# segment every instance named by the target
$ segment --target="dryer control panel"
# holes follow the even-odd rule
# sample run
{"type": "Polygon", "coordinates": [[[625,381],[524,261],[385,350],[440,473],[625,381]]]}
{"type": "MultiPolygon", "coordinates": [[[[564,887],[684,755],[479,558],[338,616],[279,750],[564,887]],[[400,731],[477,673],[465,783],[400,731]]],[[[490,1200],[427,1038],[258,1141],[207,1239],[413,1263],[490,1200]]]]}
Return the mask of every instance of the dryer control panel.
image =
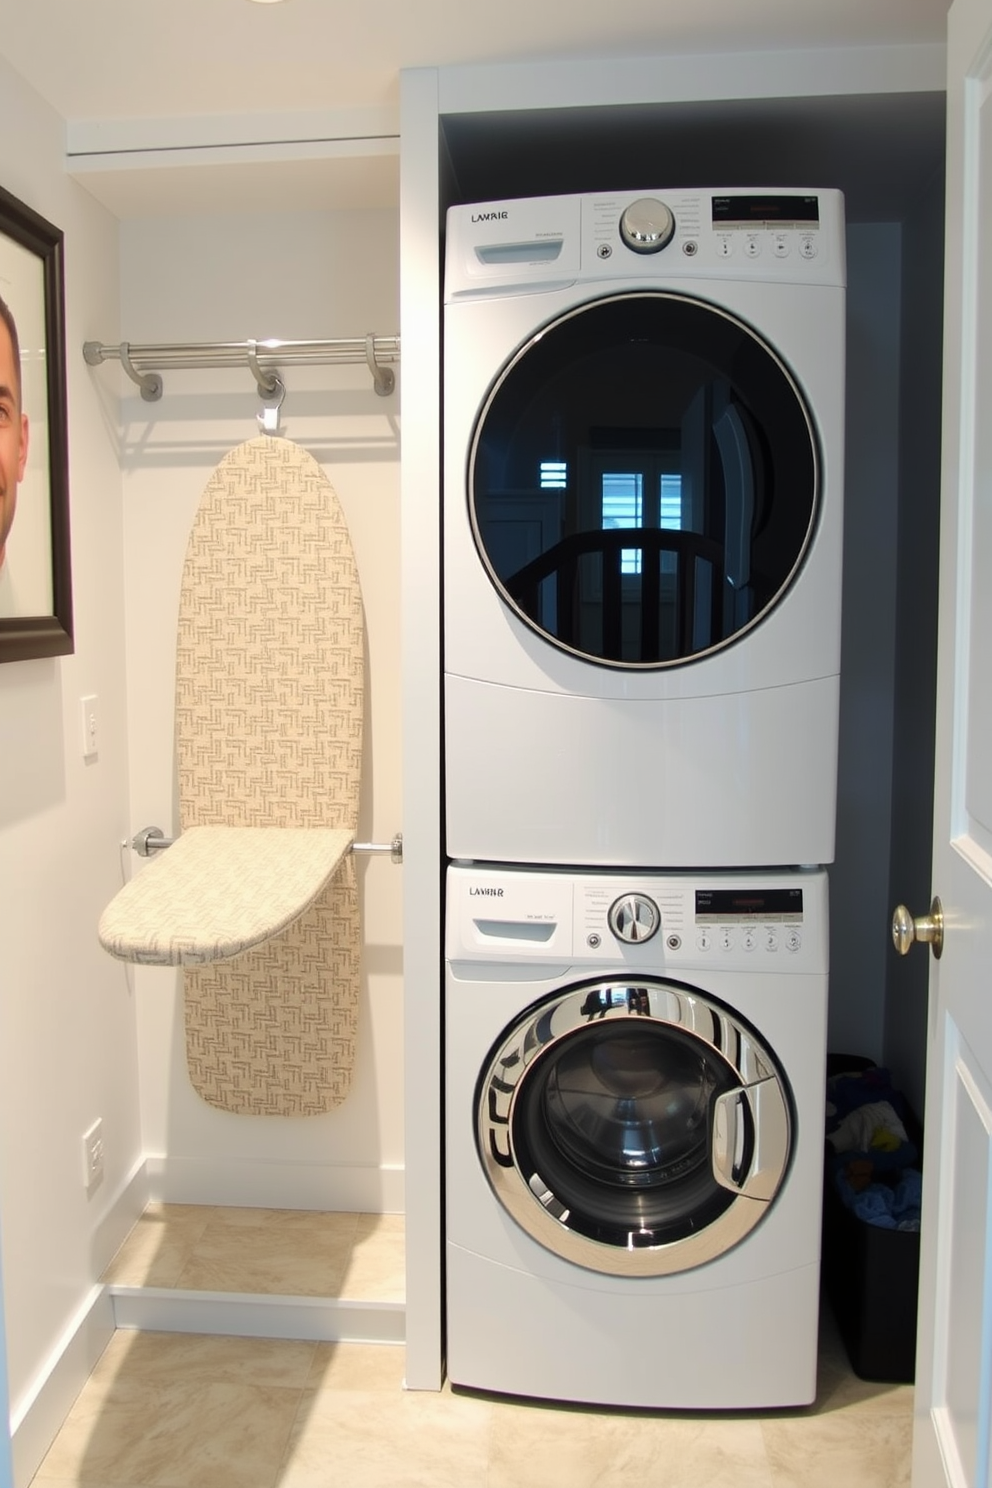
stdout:
{"type": "Polygon", "coordinates": [[[447,215],[445,301],[478,295],[547,289],[568,284],[613,280],[650,281],[726,278],[811,285],[844,286],[846,276],[843,199],[840,192],[826,189],[734,188],[664,189],[522,199],[467,204],[450,208],[447,215]]]}
{"type": "Polygon", "coordinates": [[[731,970],[824,972],[827,966],[827,876],[821,869],[747,873],[678,874],[611,872],[591,874],[482,867],[457,864],[448,869],[446,953],[449,962],[546,965],[549,970],[587,964],[593,969],[610,965],[670,974],[706,966],[731,970]]]}

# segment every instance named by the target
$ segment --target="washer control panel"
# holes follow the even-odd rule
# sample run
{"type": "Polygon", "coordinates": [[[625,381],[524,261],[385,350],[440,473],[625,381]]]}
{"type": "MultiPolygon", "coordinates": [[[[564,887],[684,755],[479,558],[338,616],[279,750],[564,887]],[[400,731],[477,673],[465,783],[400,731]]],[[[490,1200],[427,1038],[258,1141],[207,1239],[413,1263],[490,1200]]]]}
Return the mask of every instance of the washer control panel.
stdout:
{"type": "Polygon", "coordinates": [[[446,951],[449,960],[591,966],[620,965],[678,975],[680,968],[712,966],[733,970],[825,971],[827,962],[827,889],[825,872],[817,869],[755,873],[694,875],[507,869],[457,864],[448,869],[446,951]]]}
{"type": "MultiPolygon", "coordinates": [[[[802,275],[808,274],[823,249],[819,193],[754,191],[694,192],[680,191],[628,200],[621,196],[588,199],[582,215],[583,263],[594,259],[601,267],[614,260],[614,268],[623,268],[632,253],[642,258],[652,255],[692,262],[698,273],[703,265],[737,267],[739,273],[764,270],[760,277],[787,278],[790,259],[802,275]]],[[[638,272],[638,264],[631,263],[631,272],[638,272]]]]}
{"type": "Polygon", "coordinates": [[[578,878],[574,881],[576,929],[587,953],[640,947],[657,935],[668,963],[674,965],[690,959],[698,963],[740,961],[752,964],[780,955],[788,959],[802,958],[812,908],[809,904],[808,875],[795,874],[796,881],[781,883],[781,876],[717,881],[653,878],[649,889],[624,885],[624,892],[611,899],[617,886],[601,878],[578,878]],[[605,937],[601,927],[604,914],[610,935],[605,937]]]}

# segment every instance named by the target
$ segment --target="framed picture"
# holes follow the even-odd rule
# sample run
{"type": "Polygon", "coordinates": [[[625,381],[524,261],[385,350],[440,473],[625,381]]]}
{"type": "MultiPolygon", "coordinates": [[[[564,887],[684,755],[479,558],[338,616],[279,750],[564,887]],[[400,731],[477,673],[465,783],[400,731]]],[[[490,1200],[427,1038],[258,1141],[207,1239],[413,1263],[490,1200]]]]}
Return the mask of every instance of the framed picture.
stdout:
{"type": "Polygon", "coordinates": [[[63,243],[62,232],[0,187],[0,387],[0,663],[70,654],[73,650],[72,603],[69,523],[63,243]]]}

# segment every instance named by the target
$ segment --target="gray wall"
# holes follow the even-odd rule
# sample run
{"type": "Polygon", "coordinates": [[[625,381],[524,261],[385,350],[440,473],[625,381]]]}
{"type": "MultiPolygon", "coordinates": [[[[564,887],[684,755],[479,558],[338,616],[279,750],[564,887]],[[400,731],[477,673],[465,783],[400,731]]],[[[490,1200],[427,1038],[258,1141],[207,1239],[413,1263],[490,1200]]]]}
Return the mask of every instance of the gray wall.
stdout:
{"type": "MultiPolygon", "coordinates": [[[[943,176],[931,181],[903,228],[902,319],[903,336],[897,546],[897,576],[890,891],[892,905],[904,902],[914,915],[924,912],[931,898],[931,865],[938,541],[939,529],[943,239],[943,176]]],[[[887,946],[883,1057],[918,1113],[923,1116],[929,956],[918,949],[904,959],[887,946]]]]}
{"type": "Polygon", "coordinates": [[[882,1060],[889,882],[897,574],[898,465],[901,286],[901,233],[899,223],[848,226],[848,355],[845,516],[840,737],[836,860],[831,870],[831,984],[828,1042],[830,1050],[882,1060]]]}
{"type": "Polygon", "coordinates": [[[892,948],[889,926],[898,901],[920,914],[930,903],[930,880],[940,448],[943,180],[933,177],[902,222],[849,227],[848,374],[842,668],[837,853],[831,872],[831,980],[829,1043],[831,1051],[864,1055],[886,1065],[921,1116],[925,1078],[928,959],[921,953],[901,960],[892,948]]]}

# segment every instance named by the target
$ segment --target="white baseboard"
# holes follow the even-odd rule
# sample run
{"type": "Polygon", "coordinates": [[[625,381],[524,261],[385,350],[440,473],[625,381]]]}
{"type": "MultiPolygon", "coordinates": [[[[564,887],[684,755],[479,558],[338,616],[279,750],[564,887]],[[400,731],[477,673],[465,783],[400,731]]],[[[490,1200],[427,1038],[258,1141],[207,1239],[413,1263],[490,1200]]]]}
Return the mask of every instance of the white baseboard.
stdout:
{"type": "Polygon", "coordinates": [[[404,1304],[301,1296],[281,1296],[150,1288],[131,1288],[113,1285],[109,1289],[117,1328],[315,1341],[402,1344],[405,1336],[405,1311],[404,1304]]]}
{"type": "Polygon", "coordinates": [[[103,1286],[95,1286],[50,1358],[27,1399],[21,1401],[11,1415],[11,1433],[15,1488],[27,1488],[84,1384],[115,1331],[112,1302],[103,1286]]]}
{"type": "MultiPolygon", "coordinates": [[[[96,1280],[27,1390],[11,1406],[11,1432],[15,1488],[27,1488],[87,1378],[112,1337],[115,1327],[112,1303],[104,1287],[96,1280]]],[[[137,1163],[108,1202],[91,1238],[91,1254],[94,1279],[102,1273],[149,1201],[144,1160],[137,1163]]]]}
{"type": "Polygon", "coordinates": [[[110,1203],[95,1229],[91,1241],[91,1252],[94,1277],[99,1279],[148,1204],[150,1197],[146,1160],[138,1160],[110,1203]]]}
{"type": "Polygon", "coordinates": [[[163,1202],[369,1213],[404,1213],[404,1169],[402,1167],[206,1159],[148,1155],[145,1160],[150,1200],[163,1202]]]}

